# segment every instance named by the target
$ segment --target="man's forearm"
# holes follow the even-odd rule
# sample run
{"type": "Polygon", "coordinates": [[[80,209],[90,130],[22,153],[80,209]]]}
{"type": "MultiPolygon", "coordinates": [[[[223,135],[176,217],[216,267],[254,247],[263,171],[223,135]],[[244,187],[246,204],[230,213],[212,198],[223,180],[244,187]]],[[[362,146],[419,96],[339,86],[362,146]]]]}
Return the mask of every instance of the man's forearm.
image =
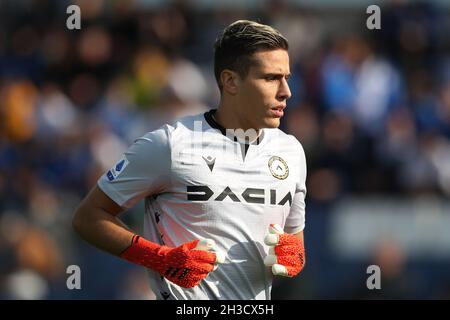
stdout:
{"type": "Polygon", "coordinates": [[[100,249],[108,252],[114,255],[120,255],[130,244],[134,233],[118,218],[99,208],[91,209],[88,211],[81,205],[76,212],[73,221],[73,227],[80,237],[94,246],[100,249]]]}
{"type": "MultiPolygon", "coordinates": [[[[103,209],[100,201],[91,201],[96,197],[89,196],[76,211],[73,221],[73,226],[77,233],[85,240],[96,247],[136,264],[146,267],[162,275],[174,283],[186,288],[192,288],[214,271],[217,263],[223,263],[225,259],[217,258],[216,253],[198,247],[200,241],[197,239],[173,248],[158,244],[144,239],[130,231],[117,217],[120,208],[114,205],[115,209],[111,209],[111,213],[103,209]],[[89,202],[91,205],[84,205],[89,202]]],[[[98,192],[94,189],[93,193],[98,192]]]]}

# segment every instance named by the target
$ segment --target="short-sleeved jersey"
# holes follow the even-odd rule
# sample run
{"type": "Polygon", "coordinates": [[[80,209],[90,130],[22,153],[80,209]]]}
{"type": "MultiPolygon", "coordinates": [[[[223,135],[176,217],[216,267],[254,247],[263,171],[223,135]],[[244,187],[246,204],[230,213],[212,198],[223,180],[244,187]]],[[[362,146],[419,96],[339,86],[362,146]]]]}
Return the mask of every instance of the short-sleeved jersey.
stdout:
{"type": "Polygon", "coordinates": [[[211,110],[206,113],[183,118],[146,134],[134,142],[116,165],[99,179],[98,185],[110,198],[123,208],[130,208],[138,201],[145,198],[144,237],[151,241],[173,247],[195,239],[213,238],[220,249],[228,254],[225,261],[196,287],[188,289],[177,286],[153,271],[149,270],[150,285],[158,299],[270,299],[273,276],[269,268],[264,265],[263,260],[269,249],[263,242],[270,224],[280,224],[288,234],[302,231],[305,225],[306,163],[303,148],[296,138],[277,129],[263,129],[258,138],[252,143],[243,144],[217,123],[212,116],[215,110],[211,110]]]}

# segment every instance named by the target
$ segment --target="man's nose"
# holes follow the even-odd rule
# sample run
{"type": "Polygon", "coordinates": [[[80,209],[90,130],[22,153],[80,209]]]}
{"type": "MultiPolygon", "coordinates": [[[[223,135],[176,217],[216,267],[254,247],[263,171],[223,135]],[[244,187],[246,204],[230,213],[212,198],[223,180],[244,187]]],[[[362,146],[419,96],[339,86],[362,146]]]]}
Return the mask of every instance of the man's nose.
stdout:
{"type": "Polygon", "coordinates": [[[284,77],[281,81],[277,96],[277,99],[280,100],[286,100],[290,98],[291,96],[291,92],[287,81],[284,77]]]}

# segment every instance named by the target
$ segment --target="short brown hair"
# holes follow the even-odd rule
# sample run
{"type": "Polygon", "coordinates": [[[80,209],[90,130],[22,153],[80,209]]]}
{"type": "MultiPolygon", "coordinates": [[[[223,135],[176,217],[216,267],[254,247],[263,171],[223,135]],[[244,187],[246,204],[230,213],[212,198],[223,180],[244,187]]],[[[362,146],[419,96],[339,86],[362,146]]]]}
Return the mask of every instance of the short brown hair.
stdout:
{"type": "Polygon", "coordinates": [[[253,53],[260,51],[281,49],[288,50],[288,40],[277,30],[270,26],[247,20],[238,20],[226,27],[221,34],[216,40],[214,46],[214,69],[216,80],[221,92],[222,90],[222,85],[220,81],[220,74],[225,69],[229,69],[238,73],[241,78],[246,78],[250,67],[253,63],[252,57],[253,53]]]}

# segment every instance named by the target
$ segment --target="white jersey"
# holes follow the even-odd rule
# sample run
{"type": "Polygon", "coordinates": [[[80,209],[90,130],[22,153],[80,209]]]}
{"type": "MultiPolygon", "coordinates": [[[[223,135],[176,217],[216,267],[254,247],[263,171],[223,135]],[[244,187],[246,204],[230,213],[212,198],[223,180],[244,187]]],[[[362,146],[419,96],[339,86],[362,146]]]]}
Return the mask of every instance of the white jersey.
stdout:
{"type": "Polygon", "coordinates": [[[262,129],[262,133],[254,143],[244,145],[229,136],[211,116],[216,110],[212,110],[203,114],[183,118],[170,125],[166,125],[137,139],[115,166],[99,179],[98,185],[111,199],[124,208],[129,208],[145,197],[144,237],[151,241],[173,247],[197,239],[212,238],[217,244],[219,249],[227,253],[226,261],[195,287],[188,289],[177,286],[153,271],[149,271],[150,285],[158,299],[270,299],[273,278],[270,268],[264,265],[263,260],[269,249],[263,242],[270,224],[280,224],[288,234],[302,231],[305,225],[306,163],[303,148],[296,138],[277,129],[262,129]]]}

